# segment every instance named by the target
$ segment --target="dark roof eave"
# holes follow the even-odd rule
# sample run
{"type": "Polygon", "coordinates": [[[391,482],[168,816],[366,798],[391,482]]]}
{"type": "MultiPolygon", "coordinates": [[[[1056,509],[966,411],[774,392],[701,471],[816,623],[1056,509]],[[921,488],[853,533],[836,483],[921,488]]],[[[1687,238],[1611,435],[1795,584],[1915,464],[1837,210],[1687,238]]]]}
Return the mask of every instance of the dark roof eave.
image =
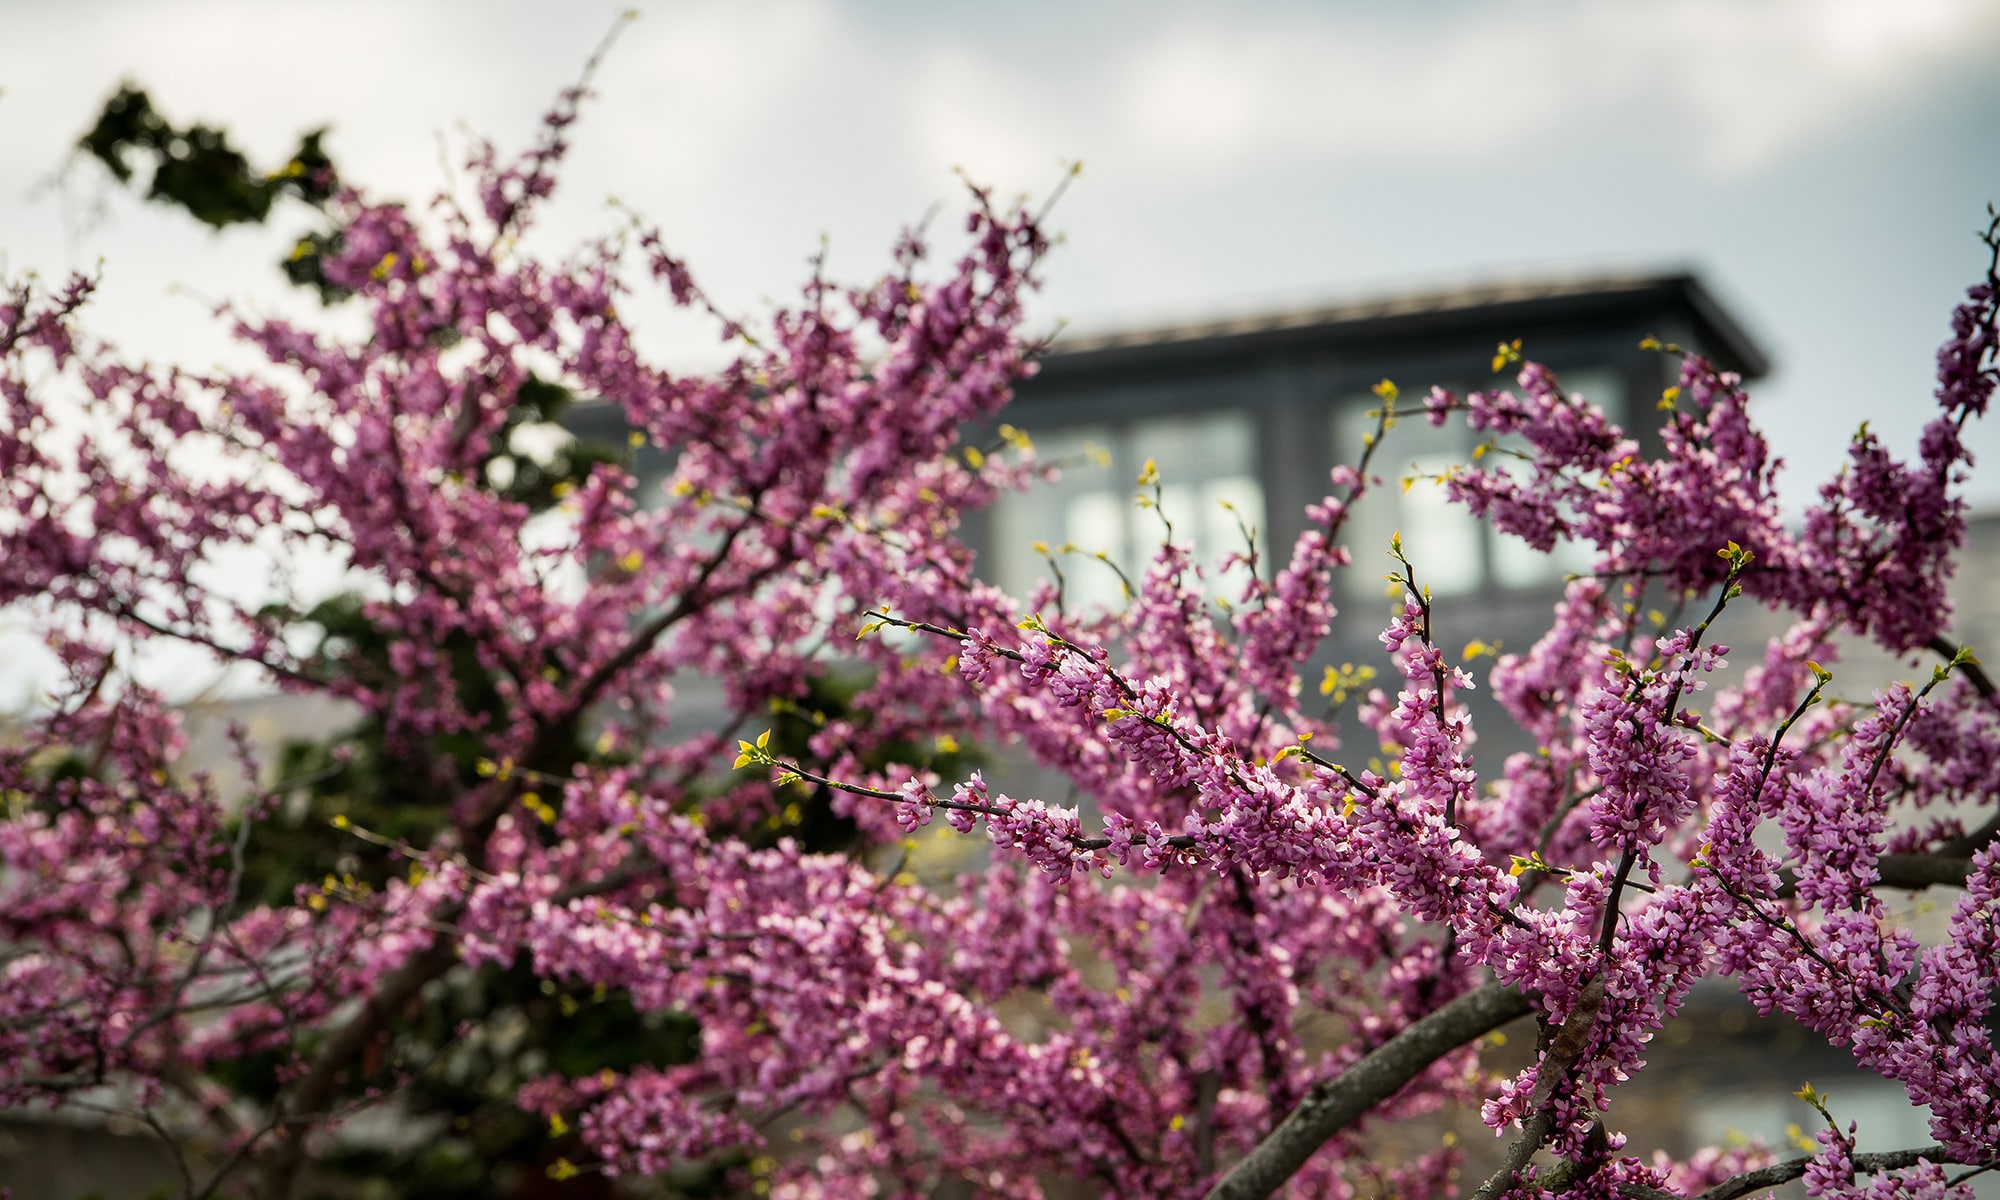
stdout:
{"type": "Polygon", "coordinates": [[[1043,361],[1044,374],[1090,374],[1142,365],[1184,364],[1256,351],[1327,349],[1451,335],[1457,329],[1489,332],[1564,324],[1600,324],[1650,312],[1682,312],[1691,322],[1702,347],[1720,367],[1754,379],[1769,372],[1769,358],[1732,316],[1690,273],[1505,283],[1191,324],[1058,338],[1043,361]]]}

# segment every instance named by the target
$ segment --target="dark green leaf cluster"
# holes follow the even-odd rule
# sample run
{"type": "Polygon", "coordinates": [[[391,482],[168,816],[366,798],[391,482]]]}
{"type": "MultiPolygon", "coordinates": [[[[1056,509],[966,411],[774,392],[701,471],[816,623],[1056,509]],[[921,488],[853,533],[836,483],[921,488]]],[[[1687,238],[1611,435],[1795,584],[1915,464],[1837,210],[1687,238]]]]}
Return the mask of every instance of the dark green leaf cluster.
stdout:
{"type": "MultiPolygon", "coordinates": [[[[325,127],[305,133],[288,162],[273,172],[258,171],[229,141],[226,132],[198,123],[179,129],[160,114],[146,92],[127,84],[108,100],[93,127],[78,140],[78,150],[103,165],[119,183],[143,188],[147,200],[179,208],[213,229],[266,222],[279,198],[291,196],[321,211],[340,188],[339,175],[324,148],[325,127]],[[143,182],[136,177],[141,168],[147,174],[143,182]]],[[[294,284],[316,288],[327,304],[345,298],[347,291],[327,281],[321,268],[326,256],[340,250],[340,231],[330,230],[303,235],[280,266],[294,284]]]]}
{"type": "Polygon", "coordinates": [[[110,98],[92,129],[79,140],[79,148],[103,164],[120,183],[134,184],[134,160],[147,165],[151,174],[145,190],[148,199],[181,208],[212,228],[265,221],[278,197],[290,195],[321,207],[338,189],[338,177],[323,147],[325,128],[305,134],[291,160],[276,172],[260,173],[230,143],[225,132],[200,124],[178,129],[158,113],[145,91],[126,85],[110,98]]]}
{"type": "Polygon", "coordinates": [[[494,438],[495,449],[484,465],[487,480],[497,492],[538,512],[551,508],[570,487],[580,485],[597,465],[623,462],[627,448],[587,438],[571,438],[555,448],[544,458],[518,453],[511,448],[512,436],[520,428],[541,424],[560,424],[578,398],[567,387],[532,376],[518,390],[500,433],[494,438]]]}

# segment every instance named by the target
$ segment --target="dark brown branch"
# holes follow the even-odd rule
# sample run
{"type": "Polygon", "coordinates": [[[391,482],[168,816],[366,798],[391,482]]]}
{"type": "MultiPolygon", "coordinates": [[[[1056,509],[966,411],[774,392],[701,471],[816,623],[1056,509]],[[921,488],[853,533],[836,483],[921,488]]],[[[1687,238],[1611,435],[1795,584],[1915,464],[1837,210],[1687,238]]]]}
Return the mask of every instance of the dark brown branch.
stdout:
{"type": "Polygon", "coordinates": [[[1519,1174],[1548,1139],[1554,1128],[1553,1110],[1545,1107],[1536,1113],[1524,1124],[1520,1133],[1510,1145],[1503,1162],[1474,1194],[1474,1200],[1490,1200],[1503,1194],[1510,1188],[1519,1174]]]}
{"type": "Polygon", "coordinates": [[[1876,861],[1880,886],[1917,891],[1932,886],[1965,887],[1971,866],[1970,858],[1949,857],[1932,854],[1884,854],[1876,861]]]}
{"type": "MultiPolygon", "coordinates": [[[[1750,1193],[1774,1187],[1800,1178],[1814,1158],[1804,1155],[1736,1176],[1698,1194],[1693,1200],[1734,1200],[1750,1193]]],[[[1850,1156],[1855,1172],[1862,1174],[1871,1174],[1910,1167],[1924,1161],[1940,1164],[1955,1163],[1961,1161],[1943,1146],[1933,1145],[1924,1148],[1878,1153],[1857,1153],[1850,1156]]],[[[1627,1186],[1622,1191],[1633,1200],[1673,1200],[1673,1194],[1650,1188],[1627,1186]]]]}
{"type": "MultiPolygon", "coordinates": [[[[1875,886],[1912,891],[1921,891],[1934,886],[1965,887],[1970,872],[1971,860],[1966,857],[1954,857],[1942,851],[1936,853],[1884,854],[1877,859],[1878,878],[1875,886]]],[[[1797,892],[1796,873],[1788,869],[1781,873],[1781,885],[1773,897],[1779,900],[1791,899],[1797,892]]]]}
{"type": "MultiPolygon", "coordinates": [[[[729,558],[736,540],[750,526],[747,519],[730,527],[717,547],[703,564],[693,581],[678,595],[672,606],[640,627],[612,657],[597,665],[576,687],[560,719],[549,723],[553,727],[560,727],[587,709],[613,680],[639,660],[673,627],[697,611],[700,606],[718,599],[704,594],[710,580],[729,558]]],[[[765,571],[754,576],[752,582],[759,581],[771,572],[765,571]]]]}
{"type": "Polygon", "coordinates": [[[1207,1200],[1260,1200],[1273,1194],[1328,1140],[1356,1122],[1372,1108],[1395,1094],[1425,1069],[1446,1054],[1531,1011],[1528,1000],[1509,986],[1490,984],[1455,999],[1417,1021],[1366,1056],[1338,1078],[1316,1084],[1301,1103],[1270,1134],[1207,1193],[1207,1200]]]}
{"type": "Polygon", "coordinates": [[[1546,1172],[1538,1172],[1535,1184],[1545,1195],[1562,1196],[1578,1182],[1586,1181],[1602,1166],[1610,1151],[1609,1138],[1601,1118],[1594,1121],[1585,1139],[1581,1157],[1559,1160],[1546,1172]]]}
{"type": "Polygon", "coordinates": [[[1529,1102],[1530,1117],[1508,1150],[1504,1162],[1476,1192],[1474,1200],[1490,1200],[1504,1193],[1554,1131],[1554,1114],[1551,1104],[1558,1089],[1569,1081],[1570,1071],[1584,1051],[1604,1002],[1607,977],[1601,970],[1590,978],[1564,1022],[1548,1037],[1529,1102]]]}
{"type": "Polygon", "coordinates": [[[1953,839],[1936,848],[1940,855],[1961,855],[1969,857],[2000,837],[2000,812],[1979,828],[1960,837],[1953,839]]]}

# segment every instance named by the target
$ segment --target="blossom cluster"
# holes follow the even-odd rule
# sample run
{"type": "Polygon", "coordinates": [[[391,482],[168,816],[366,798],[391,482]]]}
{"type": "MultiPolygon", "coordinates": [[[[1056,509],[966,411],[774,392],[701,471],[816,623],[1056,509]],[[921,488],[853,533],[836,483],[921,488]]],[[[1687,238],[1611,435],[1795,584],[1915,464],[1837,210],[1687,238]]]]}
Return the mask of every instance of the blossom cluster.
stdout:
{"type": "Polygon", "coordinates": [[[471,1018],[416,1055],[411,1027],[453,1024],[463,981],[527,971],[553,995],[618,999],[641,1031],[675,1021],[699,1032],[657,1059],[572,1071],[542,1057],[508,1099],[548,1126],[554,1177],[713,1171],[717,1185],[786,1197],[924,1193],[955,1179],[984,1194],[1034,1196],[1058,1176],[1113,1195],[1224,1195],[1332,1095],[1401,1072],[1287,1169],[1295,1195],[1453,1194],[1464,1151],[1449,1145],[1385,1162],[1368,1140],[1382,1124],[1465,1104],[1517,1148],[1485,1194],[1688,1194],[1763,1166],[1755,1152],[1640,1159],[1615,1101],[1698,979],[1728,977],[1759,1010],[1790,1015],[1930,1107],[1938,1150],[1872,1182],[1837,1127],[1802,1172],[1813,1195],[1962,1195],[1941,1166],[2000,1160],[2000,1077],[1991,1014],[2000,967],[2000,718],[1991,681],[1951,640],[1946,584],[1965,533],[1966,425],[1995,385],[1995,272],[1973,288],[1940,355],[1939,410],[1907,465],[1865,433],[1801,526],[1788,525],[1739,380],[1687,355],[1654,439],[1621,428],[1537,363],[1519,363],[1515,389],[1429,394],[1425,413],[1526,445],[1527,469],[1455,472],[1453,500],[1536,549],[1581,542],[1593,561],[1555,605],[1547,634],[1478,676],[1403,553],[1376,686],[1337,721],[1301,685],[1335,622],[1348,514],[1378,485],[1367,460],[1338,469],[1281,566],[1249,573],[1218,618],[1206,564],[1167,538],[1115,612],[1066,612],[1055,588],[1013,598],[977,578],[961,516],[1054,470],[1017,431],[988,436],[1037,351],[1022,322],[1048,243],[1037,216],[972,192],[960,256],[939,269],[913,232],[879,280],[843,288],[815,261],[800,303],[759,320],[723,313],[654,230],[550,263],[518,250],[554,186],[582,93],[567,93],[527,155],[473,154],[478,204],[417,211],[343,192],[326,278],[354,295],[363,329],[224,314],[263,370],[197,373],[126,361],[83,331],[94,280],[9,292],[0,322],[0,603],[44,630],[63,674],[0,750],[0,1105],[120,1106],[221,1164],[198,1189],[284,1197],[344,1114],[409,1100],[457,1041],[505,1042],[471,1018]],[[361,716],[408,819],[389,829],[312,815],[333,869],[296,880],[259,863],[301,830],[302,778],[278,778],[243,745],[244,790],[184,769],[179,714],[127,675],[130,652],[156,642],[198,646],[286,691],[339,699],[361,716]],[[494,472],[526,400],[552,384],[612,406],[632,435],[625,453],[555,485],[548,514],[494,472]],[[679,375],[647,360],[624,316],[649,293],[708,317],[737,357],[713,375],[679,375]],[[1493,987],[1538,1022],[1535,1061],[1503,1079],[1481,1071],[1479,1029],[1446,1044],[1423,1039],[1493,987]],[[1835,701],[1826,664],[1848,638],[1941,655],[1930,681],[1835,701]],[[275,577],[275,598],[216,584],[244,556],[336,558],[351,587],[341,608],[275,577]],[[1884,887],[1955,886],[1947,938],[1926,946],[1879,897],[1884,887]],[[1486,688],[1536,748],[1481,764],[1468,695],[1486,688]],[[1743,671],[1728,666],[1735,614],[1759,604],[1796,620],[1743,671]],[[1063,791],[1020,797],[988,780],[1028,762],[1063,791]],[[1659,595],[1708,614],[1695,622],[1647,615],[1659,595]],[[968,769],[972,742],[998,753],[989,773],[968,769]]]}

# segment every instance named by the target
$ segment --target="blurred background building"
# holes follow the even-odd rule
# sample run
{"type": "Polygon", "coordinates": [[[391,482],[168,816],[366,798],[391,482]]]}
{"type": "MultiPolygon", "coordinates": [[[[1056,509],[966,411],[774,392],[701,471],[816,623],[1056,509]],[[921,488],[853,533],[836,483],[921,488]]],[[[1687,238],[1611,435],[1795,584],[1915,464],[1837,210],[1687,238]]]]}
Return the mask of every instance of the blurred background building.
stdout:
{"type": "MultiPolygon", "coordinates": [[[[1539,632],[1525,627],[1485,632],[1496,606],[1519,607],[1526,623],[1545,616],[1552,591],[1582,560],[1533,552],[1449,503],[1437,476],[1473,461],[1478,435],[1457,418],[1435,427],[1423,416],[1423,395],[1435,384],[1457,391],[1511,388],[1513,372],[1492,369],[1496,345],[1519,340],[1525,354],[1554,369],[1563,384],[1645,438],[1660,391],[1677,378],[1678,359],[1640,348],[1647,336],[1683,346],[1753,380],[1769,369],[1765,353],[1693,274],[1660,274],[1531,279],[1391,295],[1373,300],[1204,323],[1062,339],[1008,409],[1007,420],[1030,432],[1042,457],[1069,464],[1060,482],[1003,500],[972,530],[995,580],[1018,595],[1050,568],[1037,543],[1074,546],[1065,566],[1066,598],[1087,606],[1115,602],[1121,591],[1114,574],[1089,560],[1102,551],[1135,579],[1161,537],[1158,517],[1135,508],[1133,481],[1149,458],[1156,463],[1163,489],[1161,506],[1201,563],[1244,548],[1243,525],[1255,528],[1261,561],[1280,567],[1306,521],[1305,508],[1327,496],[1332,467],[1358,464],[1382,401],[1372,390],[1385,379],[1401,387],[1400,419],[1370,463],[1389,484],[1364,502],[1343,535],[1357,562],[1347,581],[1355,601],[1380,597],[1391,535],[1398,533],[1423,582],[1445,601],[1475,600],[1484,639],[1539,632]]],[[[1356,648],[1342,629],[1331,652],[1356,648]]],[[[1210,590],[1225,596],[1229,580],[1217,578],[1210,590]]]]}
{"type": "MultiPolygon", "coordinates": [[[[1544,277],[1391,295],[1374,300],[1060,340],[1006,413],[1046,457],[1070,463],[1059,482],[1008,498],[975,520],[970,532],[994,579],[1018,597],[1059,565],[1067,606],[1121,605],[1119,576],[1093,557],[1102,550],[1135,579],[1162,536],[1158,515],[1134,504],[1136,476],[1149,458],[1159,470],[1162,508],[1203,565],[1244,546],[1248,526],[1266,573],[1281,566],[1305,520],[1304,507],[1327,495],[1331,468],[1358,462],[1382,400],[1372,389],[1385,378],[1400,385],[1402,418],[1370,462],[1387,483],[1359,504],[1344,534],[1356,564],[1346,575],[1343,612],[1314,667],[1353,662],[1391,676],[1377,637],[1393,602],[1385,598],[1390,536],[1398,533],[1422,583],[1432,587],[1441,639],[1455,647],[1473,639],[1523,651],[1544,631],[1567,574],[1589,568],[1574,546],[1541,555],[1448,502],[1438,476],[1470,461],[1480,436],[1456,418],[1436,427],[1423,418],[1422,397],[1433,384],[1457,390],[1512,388],[1514,368],[1494,374],[1495,346],[1519,338],[1525,355],[1554,369],[1561,381],[1647,446],[1658,447],[1657,401],[1678,376],[1679,358],[1640,347],[1643,338],[1675,343],[1755,382],[1771,368],[1765,350],[1692,273],[1544,277]]],[[[1726,979],[1705,980],[1654,1043],[1653,1066],[1615,1094],[1611,1123],[1634,1134],[1633,1150],[1685,1155],[1700,1147],[1758,1137],[1784,1154],[1798,1153],[1818,1118],[1792,1093],[1808,1081],[1831,1096],[1839,1119],[1859,1121],[1864,1150],[1928,1145],[1927,1111],[1912,1107],[1899,1086],[1856,1069],[1848,1055],[1784,1018],[1761,1019],[1726,979]]],[[[1957,637],[1977,647],[2000,635],[2000,512],[1976,519],[1956,583],[1957,637]]],[[[1473,758],[1488,773],[1529,742],[1484,690],[1467,695],[1480,738],[1473,758]]],[[[1874,686],[1931,668],[1854,646],[1839,671],[1842,695],[1865,697],[1874,686]]],[[[1752,606],[1733,611],[1722,637],[1748,662],[1785,623],[1752,606]]],[[[1440,1116],[1466,1140],[1469,1175],[1501,1150],[1471,1112],[1440,1116]]],[[[1892,895],[1891,904],[1937,937],[1950,900],[1892,895]]],[[[1063,786],[1055,777],[1013,767],[1022,791],[1063,786]]],[[[1498,1050],[1492,1066],[1525,1065],[1531,1046],[1498,1050]]],[[[1241,581],[1211,576],[1210,594],[1225,600],[1241,581]]],[[[1990,1176],[1975,1187],[1981,1196],[2000,1195],[1990,1176]]]]}

